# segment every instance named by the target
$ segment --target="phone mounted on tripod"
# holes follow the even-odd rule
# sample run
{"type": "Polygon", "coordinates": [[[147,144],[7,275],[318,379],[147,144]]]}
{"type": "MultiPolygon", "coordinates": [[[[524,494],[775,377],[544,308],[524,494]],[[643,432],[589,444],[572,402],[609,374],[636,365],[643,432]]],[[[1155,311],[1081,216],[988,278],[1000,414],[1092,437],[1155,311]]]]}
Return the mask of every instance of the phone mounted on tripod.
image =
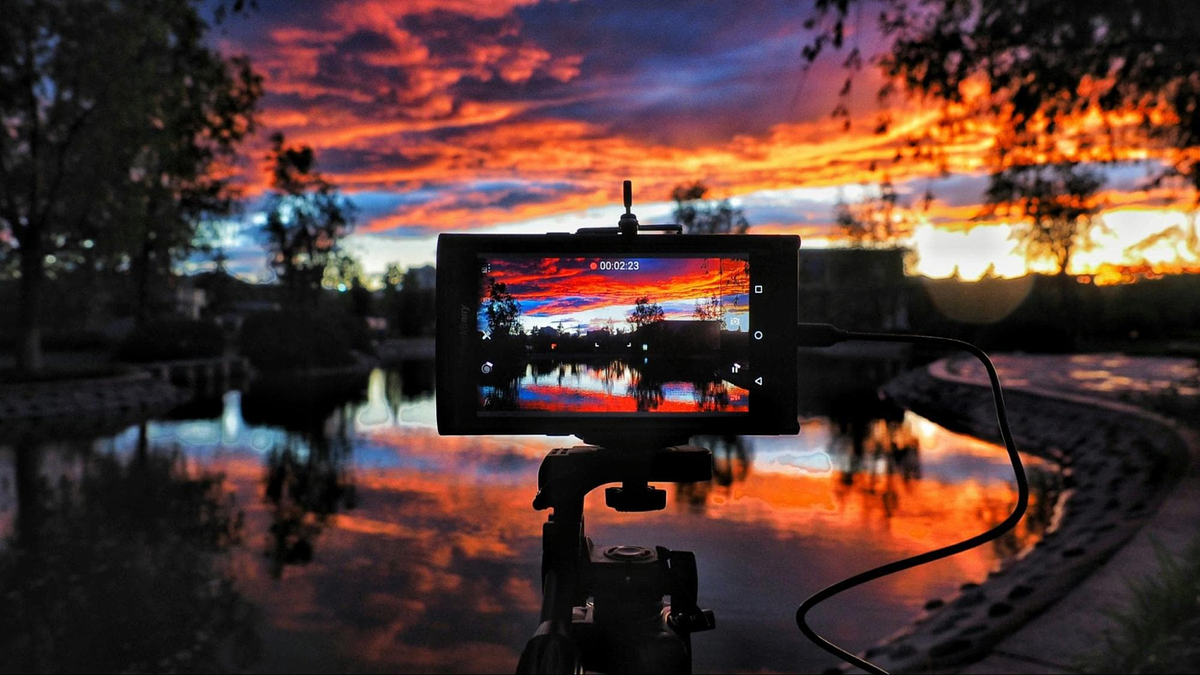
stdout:
{"type": "Polygon", "coordinates": [[[437,241],[437,422],[443,435],[512,434],[572,434],[596,445],[607,445],[605,436],[656,440],[659,448],[695,434],[797,434],[796,340],[798,237],[791,235],[643,235],[641,231],[678,232],[679,225],[639,226],[626,193],[626,211],[616,228],[587,228],[575,234],[513,235],[442,234],[437,241]]]}
{"type": "Polygon", "coordinates": [[[795,377],[780,375],[794,371],[799,237],[783,235],[680,236],[680,225],[640,225],[632,211],[631,183],[624,181],[625,211],[614,228],[585,228],[572,235],[440,235],[438,249],[437,409],[440,434],[575,434],[589,445],[550,451],[541,464],[534,508],[551,511],[543,527],[542,604],[539,626],[521,656],[517,672],[691,672],[691,633],[714,628],[715,616],[697,605],[698,579],[694,553],[657,547],[598,546],[586,536],[583,513],[585,495],[606,483],[606,505],[622,512],[646,512],[665,509],[667,494],[649,483],[710,481],[712,474],[711,451],[687,444],[695,433],[797,434],[795,377]]]}

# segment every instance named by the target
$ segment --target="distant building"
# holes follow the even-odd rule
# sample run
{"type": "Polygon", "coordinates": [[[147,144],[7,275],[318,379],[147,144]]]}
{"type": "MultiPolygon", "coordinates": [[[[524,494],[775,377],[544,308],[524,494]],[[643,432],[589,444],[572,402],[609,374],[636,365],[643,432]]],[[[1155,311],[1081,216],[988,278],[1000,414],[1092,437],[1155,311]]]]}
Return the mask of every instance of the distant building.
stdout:
{"type": "Polygon", "coordinates": [[[828,323],[850,330],[877,331],[903,330],[909,328],[909,307],[908,286],[904,262],[908,249],[807,249],[801,248],[800,255],[798,312],[800,321],[828,323]]]}
{"type": "Polygon", "coordinates": [[[647,344],[647,351],[680,355],[699,354],[711,354],[719,350],[721,337],[721,321],[675,320],[664,320],[641,327],[635,333],[635,338],[647,344]]]}

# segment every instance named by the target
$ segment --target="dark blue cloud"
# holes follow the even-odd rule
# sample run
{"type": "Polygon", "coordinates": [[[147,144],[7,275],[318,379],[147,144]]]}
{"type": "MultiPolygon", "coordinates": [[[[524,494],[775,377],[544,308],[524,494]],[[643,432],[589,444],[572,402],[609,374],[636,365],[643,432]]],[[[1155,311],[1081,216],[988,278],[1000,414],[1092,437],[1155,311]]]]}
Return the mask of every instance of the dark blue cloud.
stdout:
{"type": "Polygon", "coordinates": [[[772,125],[813,114],[823,116],[833,109],[832,96],[838,85],[812,86],[831,70],[821,69],[818,78],[808,77],[808,95],[799,99],[802,68],[800,52],[805,36],[802,25],[808,8],[789,1],[721,2],[612,0],[600,3],[568,2],[541,3],[517,10],[527,34],[552,52],[582,53],[581,75],[573,91],[583,98],[549,109],[556,114],[609,125],[612,131],[636,137],[683,144],[765,132],[772,125]]]}

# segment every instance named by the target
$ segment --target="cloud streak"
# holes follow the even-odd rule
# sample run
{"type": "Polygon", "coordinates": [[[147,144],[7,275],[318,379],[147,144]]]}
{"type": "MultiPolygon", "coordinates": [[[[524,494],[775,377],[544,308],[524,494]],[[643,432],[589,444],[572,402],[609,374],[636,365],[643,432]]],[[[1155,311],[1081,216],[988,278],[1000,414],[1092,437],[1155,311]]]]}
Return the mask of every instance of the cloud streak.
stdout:
{"type": "MultiPolygon", "coordinates": [[[[937,113],[906,102],[892,112],[897,124],[885,135],[872,133],[878,73],[868,67],[855,84],[852,109],[863,112],[848,132],[830,115],[843,74],[834,59],[818,63],[804,75],[800,56],[806,8],[788,0],[751,0],[741,3],[696,3],[683,0],[580,2],[520,0],[480,3],[463,0],[362,0],[287,2],[260,1],[261,11],[226,22],[215,39],[226,53],[247,53],[265,77],[262,126],[317,149],[319,168],[361,204],[359,233],[426,243],[435,233],[510,226],[619,203],[620,180],[633,179],[638,203],[662,202],[676,184],[701,179],[719,196],[746,196],[747,213],[758,232],[831,233],[832,199],[811,197],[822,189],[878,183],[886,174],[912,202],[930,186],[937,198],[923,217],[939,228],[970,229],[982,198],[984,160],[994,133],[984,126],[946,149],[945,167],[915,161],[893,162],[910,137],[935,121],[937,113]]],[[[1162,202],[1164,194],[1140,192],[1132,170],[1112,170],[1109,204],[1126,207],[1162,202]]],[[[261,166],[244,174],[248,195],[262,194],[267,177],[261,166]]],[[[248,152],[264,157],[265,141],[248,152]]]]}

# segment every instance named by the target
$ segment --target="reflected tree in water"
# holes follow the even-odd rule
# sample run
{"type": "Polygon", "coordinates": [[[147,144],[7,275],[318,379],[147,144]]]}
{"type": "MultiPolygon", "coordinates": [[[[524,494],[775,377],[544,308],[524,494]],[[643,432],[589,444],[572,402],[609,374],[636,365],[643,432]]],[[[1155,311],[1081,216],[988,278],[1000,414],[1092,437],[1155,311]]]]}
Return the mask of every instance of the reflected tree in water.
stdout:
{"type": "MultiPolygon", "coordinates": [[[[901,409],[861,415],[845,414],[832,420],[839,437],[831,449],[831,456],[839,467],[835,472],[837,493],[843,497],[853,491],[878,497],[885,517],[891,518],[901,507],[901,494],[908,491],[922,477],[919,442],[901,409]]],[[[1030,487],[1030,507],[1018,527],[1006,533],[992,543],[998,558],[1005,559],[1022,551],[1032,540],[1045,534],[1052,525],[1058,496],[1062,490],[1060,476],[1056,470],[1042,466],[1026,466],[1030,487]]],[[[1010,500],[983,500],[975,508],[983,529],[995,526],[1007,517],[1015,504],[1016,492],[1014,487],[1010,500]]]]}
{"type": "Polygon", "coordinates": [[[896,409],[887,413],[883,418],[874,418],[864,410],[862,415],[852,411],[831,420],[840,438],[831,449],[835,465],[839,466],[835,473],[843,495],[850,490],[879,495],[886,516],[890,517],[899,506],[900,490],[921,477],[918,440],[905,419],[902,410],[896,409]]]}
{"type": "Polygon", "coordinates": [[[333,415],[327,423],[328,428],[319,428],[306,432],[291,432],[284,443],[271,451],[266,458],[264,501],[272,507],[272,523],[270,527],[266,554],[272,562],[271,575],[279,579],[288,565],[304,565],[313,559],[315,542],[332,516],[342,510],[352,510],[357,504],[352,472],[349,466],[353,444],[350,426],[353,412],[351,406],[346,406],[333,415]]]}
{"type": "Polygon", "coordinates": [[[0,616],[0,653],[6,655],[3,670],[34,672],[124,671],[245,669],[257,661],[261,646],[256,630],[257,612],[236,590],[229,549],[242,538],[243,516],[221,474],[190,471],[179,449],[148,448],[144,441],[130,457],[90,453],[90,447],[26,447],[18,450],[20,480],[19,525],[14,547],[0,557],[0,597],[5,598],[0,616]],[[38,465],[64,448],[67,460],[55,465],[38,465]]]}
{"type": "Polygon", "coordinates": [[[696,379],[691,383],[693,387],[693,398],[699,410],[705,412],[715,412],[727,410],[730,405],[730,396],[728,387],[724,381],[718,378],[696,379]]]}
{"type": "Polygon", "coordinates": [[[709,482],[677,483],[676,500],[687,504],[695,511],[702,511],[707,505],[709,495],[715,487],[728,488],[747,479],[753,462],[753,452],[745,438],[735,435],[724,435],[720,436],[701,436],[694,439],[693,444],[712,450],[712,477],[709,482]]]}
{"type": "MultiPolygon", "coordinates": [[[[1050,531],[1054,524],[1058,502],[1063,490],[1062,478],[1058,469],[1040,465],[1030,466],[1026,464],[1025,468],[1028,479],[1030,492],[1029,506],[1025,515],[1017,526],[991,543],[999,558],[1003,559],[1016,555],[1025,549],[1033,539],[1039,539],[1050,531]]],[[[1009,515],[1015,503],[1015,490],[1012,502],[989,508],[985,519],[989,527],[995,526],[1009,515]]]]}
{"type": "Polygon", "coordinates": [[[589,368],[589,375],[597,379],[604,385],[604,389],[607,393],[611,394],[616,383],[621,382],[630,378],[632,369],[622,359],[612,359],[600,366],[593,366],[589,368]]]}
{"type": "Polygon", "coordinates": [[[384,377],[384,396],[395,420],[402,419],[402,409],[432,396],[434,389],[434,370],[432,361],[407,360],[401,362],[397,370],[386,370],[384,377]]]}
{"type": "Polygon", "coordinates": [[[520,378],[512,378],[506,380],[487,385],[481,388],[482,399],[481,404],[482,409],[486,411],[514,411],[520,409],[520,378]]]}
{"type": "Polygon", "coordinates": [[[397,404],[414,402],[432,395],[434,391],[434,369],[432,361],[424,360],[407,360],[400,363],[398,371],[394,370],[387,371],[387,393],[389,400],[397,404]]]}
{"type": "Polygon", "coordinates": [[[662,404],[665,398],[661,381],[650,377],[641,371],[629,386],[627,395],[633,398],[638,412],[654,411],[662,404]]]}

